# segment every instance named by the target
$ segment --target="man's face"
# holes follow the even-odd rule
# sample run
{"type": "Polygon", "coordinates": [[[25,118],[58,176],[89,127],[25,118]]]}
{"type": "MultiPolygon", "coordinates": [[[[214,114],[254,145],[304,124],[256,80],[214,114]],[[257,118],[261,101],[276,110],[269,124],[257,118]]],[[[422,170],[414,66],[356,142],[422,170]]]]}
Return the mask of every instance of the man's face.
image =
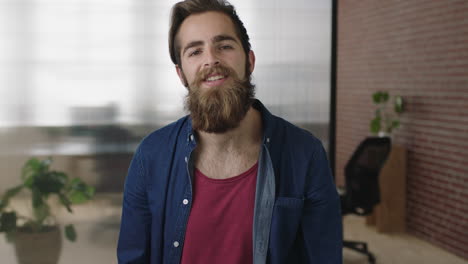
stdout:
{"type": "Polygon", "coordinates": [[[231,20],[227,15],[217,12],[207,12],[188,16],[182,24],[176,37],[181,48],[180,52],[181,64],[176,66],[177,72],[182,82],[189,90],[185,107],[190,111],[194,128],[208,132],[221,133],[238,126],[249,108],[254,91],[254,87],[250,82],[250,73],[254,70],[255,58],[251,50],[247,57],[240,41],[236,34],[234,26],[231,20]]]}

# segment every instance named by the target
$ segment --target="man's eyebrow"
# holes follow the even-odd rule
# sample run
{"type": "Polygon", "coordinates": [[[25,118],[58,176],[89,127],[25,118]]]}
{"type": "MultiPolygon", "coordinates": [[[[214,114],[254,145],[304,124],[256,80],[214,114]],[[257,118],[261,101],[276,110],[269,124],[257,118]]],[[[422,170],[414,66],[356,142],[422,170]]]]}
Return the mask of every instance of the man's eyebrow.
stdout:
{"type": "Polygon", "coordinates": [[[189,49],[193,47],[203,45],[204,42],[202,41],[193,41],[189,43],[184,47],[182,54],[183,54],[189,49]]]}
{"type": "Polygon", "coordinates": [[[235,42],[238,43],[238,42],[234,37],[227,35],[218,35],[212,38],[212,42],[215,43],[220,42],[226,40],[230,40],[235,42]]]}

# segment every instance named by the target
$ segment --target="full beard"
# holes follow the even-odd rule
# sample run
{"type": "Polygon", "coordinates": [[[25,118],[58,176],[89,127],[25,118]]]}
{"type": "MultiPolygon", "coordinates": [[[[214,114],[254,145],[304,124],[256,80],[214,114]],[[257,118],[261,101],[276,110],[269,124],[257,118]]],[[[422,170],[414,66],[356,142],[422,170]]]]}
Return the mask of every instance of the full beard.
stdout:
{"type": "Polygon", "coordinates": [[[234,70],[226,66],[219,65],[202,71],[198,73],[195,79],[189,86],[189,91],[185,101],[185,107],[190,113],[192,120],[192,125],[193,129],[211,133],[224,133],[239,126],[240,122],[244,119],[254,99],[255,87],[250,81],[250,75],[243,80],[240,80],[234,70]],[[229,77],[223,84],[215,87],[211,87],[202,91],[200,86],[204,79],[212,73],[218,73],[223,75],[229,77]]]}

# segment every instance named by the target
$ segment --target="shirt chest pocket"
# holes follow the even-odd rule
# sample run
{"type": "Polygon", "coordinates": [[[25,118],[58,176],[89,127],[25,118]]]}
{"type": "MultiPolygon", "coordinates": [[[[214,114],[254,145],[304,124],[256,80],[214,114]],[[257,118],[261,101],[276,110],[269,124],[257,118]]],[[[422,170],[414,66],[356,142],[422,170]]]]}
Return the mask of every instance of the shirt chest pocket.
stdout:
{"type": "Polygon", "coordinates": [[[270,251],[272,259],[285,259],[292,248],[299,230],[304,200],[299,198],[283,197],[278,197],[275,202],[272,218],[270,238],[270,248],[277,249],[270,251]]]}

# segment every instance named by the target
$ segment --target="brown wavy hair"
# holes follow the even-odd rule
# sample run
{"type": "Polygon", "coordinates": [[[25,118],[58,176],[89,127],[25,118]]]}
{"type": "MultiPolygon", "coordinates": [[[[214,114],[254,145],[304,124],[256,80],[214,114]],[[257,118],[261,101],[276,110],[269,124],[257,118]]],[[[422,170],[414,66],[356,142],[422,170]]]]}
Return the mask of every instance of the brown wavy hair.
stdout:
{"type": "Polygon", "coordinates": [[[171,59],[173,63],[181,67],[180,52],[181,47],[177,40],[176,36],[183,21],[190,15],[213,11],[220,12],[230,17],[234,25],[237,36],[240,40],[247,58],[251,49],[250,40],[245,27],[243,23],[238,16],[234,7],[228,1],[222,0],[186,0],[177,3],[173,6],[170,19],[169,42],[169,50],[171,59]]]}

